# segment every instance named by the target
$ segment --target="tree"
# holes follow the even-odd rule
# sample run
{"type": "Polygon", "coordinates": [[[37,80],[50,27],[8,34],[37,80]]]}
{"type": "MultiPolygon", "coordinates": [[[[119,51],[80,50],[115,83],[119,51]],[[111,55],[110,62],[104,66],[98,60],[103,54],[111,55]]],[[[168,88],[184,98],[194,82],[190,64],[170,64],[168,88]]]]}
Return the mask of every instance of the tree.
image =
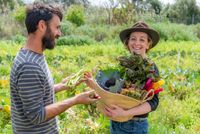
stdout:
{"type": "Polygon", "coordinates": [[[65,10],[67,6],[68,7],[71,5],[80,4],[84,6],[85,7],[86,7],[91,3],[87,0],[35,0],[37,1],[41,1],[45,3],[57,3],[64,6],[63,7],[65,10]]]}
{"type": "MultiPolygon", "coordinates": [[[[133,6],[134,7],[136,12],[139,14],[143,13],[148,10],[148,6],[147,3],[148,5],[148,0],[131,0],[131,2],[133,6]],[[146,3],[146,1],[147,1],[147,2],[146,3]]],[[[130,0],[128,0],[128,1],[129,1],[130,0]]]]}
{"type": "Polygon", "coordinates": [[[147,2],[150,4],[152,9],[154,9],[155,13],[156,14],[160,14],[160,13],[162,9],[162,5],[160,1],[158,0],[148,0],[147,2]]]}
{"type": "Polygon", "coordinates": [[[14,10],[15,8],[19,6],[23,6],[24,4],[23,0],[0,0],[0,12],[2,13],[6,13],[10,11],[10,10],[14,10]]]}
{"type": "Polygon", "coordinates": [[[119,4],[118,1],[116,2],[113,0],[109,0],[109,1],[104,3],[104,7],[108,15],[108,24],[111,24],[114,17],[114,13],[113,13],[116,8],[117,8],[119,4]]]}
{"type": "Polygon", "coordinates": [[[14,8],[14,6],[16,2],[15,0],[0,0],[0,5],[1,13],[5,13],[9,11],[9,10],[13,10],[14,8]]]}
{"type": "Polygon", "coordinates": [[[128,0],[109,0],[108,2],[104,3],[104,7],[108,15],[108,23],[111,24],[111,23],[114,24],[120,24],[129,23],[130,21],[132,22],[135,15],[135,8],[133,4],[128,0]]]}
{"type": "Polygon", "coordinates": [[[84,16],[84,8],[82,6],[78,5],[71,5],[67,11],[67,15],[65,16],[66,20],[67,20],[77,25],[78,26],[83,25],[85,23],[84,16]]]}
{"type": "Polygon", "coordinates": [[[176,2],[170,7],[169,7],[168,11],[167,16],[171,22],[181,23],[188,24],[195,24],[199,22],[200,20],[200,11],[198,6],[197,5],[196,0],[176,0],[176,2]]]}

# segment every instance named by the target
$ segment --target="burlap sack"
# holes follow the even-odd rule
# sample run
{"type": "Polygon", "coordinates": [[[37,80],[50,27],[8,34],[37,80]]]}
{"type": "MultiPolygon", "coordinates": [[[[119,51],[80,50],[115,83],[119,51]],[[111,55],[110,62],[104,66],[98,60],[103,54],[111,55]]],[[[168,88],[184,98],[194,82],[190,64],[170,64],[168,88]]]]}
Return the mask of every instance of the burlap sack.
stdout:
{"type": "MultiPolygon", "coordinates": [[[[97,103],[97,107],[99,111],[103,111],[101,110],[106,106],[116,105],[126,110],[129,109],[130,109],[143,103],[148,100],[152,99],[153,95],[152,95],[149,97],[147,96],[151,93],[153,94],[153,90],[151,90],[145,94],[145,95],[142,100],[137,100],[133,98],[123,95],[115,93],[112,93],[105,90],[101,88],[95,80],[91,80],[90,83],[90,85],[96,92],[101,98],[97,103]]],[[[124,122],[129,120],[133,118],[133,116],[126,116],[128,117],[116,118],[112,118],[110,119],[116,121],[120,122],[124,122]]]]}

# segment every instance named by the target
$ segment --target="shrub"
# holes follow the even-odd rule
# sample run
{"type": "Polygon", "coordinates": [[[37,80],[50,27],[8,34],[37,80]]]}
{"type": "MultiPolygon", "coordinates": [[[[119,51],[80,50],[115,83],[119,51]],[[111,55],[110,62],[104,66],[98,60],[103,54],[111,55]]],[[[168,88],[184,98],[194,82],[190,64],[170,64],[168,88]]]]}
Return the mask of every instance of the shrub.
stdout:
{"type": "Polygon", "coordinates": [[[69,36],[64,36],[59,38],[57,42],[58,47],[59,46],[64,45],[82,45],[87,44],[88,45],[93,43],[94,41],[90,38],[87,36],[83,36],[71,35],[69,36]]]}
{"type": "Polygon", "coordinates": [[[109,28],[109,34],[108,35],[110,40],[114,40],[113,39],[120,41],[119,34],[121,31],[122,30],[128,28],[122,25],[116,25],[109,28]]]}
{"type": "Polygon", "coordinates": [[[167,40],[168,40],[167,30],[166,25],[162,24],[157,25],[159,24],[152,24],[152,27],[158,31],[160,35],[160,38],[166,41],[167,40]]]}
{"type": "Polygon", "coordinates": [[[105,25],[101,26],[103,25],[95,26],[92,27],[88,25],[84,25],[79,27],[75,30],[76,35],[77,34],[78,35],[82,35],[86,36],[85,35],[89,36],[89,37],[94,39],[95,40],[99,42],[105,40],[103,39],[107,39],[109,34],[112,34],[110,33],[109,32],[109,27],[105,25]]]}
{"type": "Polygon", "coordinates": [[[88,36],[93,39],[97,41],[98,42],[111,40],[115,40],[119,41],[119,34],[122,29],[126,29],[124,28],[126,27],[117,25],[112,26],[108,25],[83,25],[79,27],[78,27],[74,30],[74,34],[84,36],[88,36]]]}
{"type": "Polygon", "coordinates": [[[24,43],[26,40],[27,39],[23,36],[18,34],[14,36],[10,39],[13,41],[18,44],[24,43]]]}
{"type": "Polygon", "coordinates": [[[73,34],[75,27],[71,22],[67,21],[63,22],[61,22],[61,31],[63,35],[68,35],[73,34]]]}
{"type": "Polygon", "coordinates": [[[92,27],[88,25],[83,25],[75,29],[75,33],[79,35],[86,35],[92,38],[94,38],[94,36],[96,32],[95,33],[95,28],[92,27]]]}
{"type": "Polygon", "coordinates": [[[134,17],[135,15],[134,7],[135,8],[132,4],[128,4],[123,8],[117,8],[113,9],[113,14],[112,23],[115,24],[122,24],[135,21],[134,17]]]}
{"type": "Polygon", "coordinates": [[[23,33],[23,28],[21,28],[19,24],[17,24],[13,17],[9,17],[12,15],[8,14],[1,14],[0,17],[0,37],[3,38],[10,39],[10,37],[12,37],[14,35],[21,33],[23,33]]]}
{"type": "Polygon", "coordinates": [[[198,23],[198,24],[190,26],[192,30],[193,32],[194,30],[194,32],[199,39],[200,39],[200,23],[198,23]]]}
{"type": "Polygon", "coordinates": [[[25,7],[23,6],[21,6],[17,8],[13,14],[14,18],[19,22],[22,24],[24,23],[25,17],[25,7]]]}
{"type": "Polygon", "coordinates": [[[109,27],[105,26],[99,26],[95,28],[95,32],[94,36],[95,40],[99,42],[104,40],[105,39],[109,37],[107,36],[111,33],[108,32],[109,27]]]}
{"type": "Polygon", "coordinates": [[[107,18],[108,15],[106,10],[105,9],[105,8],[89,6],[89,7],[85,9],[86,15],[85,13],[85,18],[86,24],[93,24],[91,25],[95,24],[97,25],[106,24],[108,20],[108,16],[107,18]]]}
{"type": "Polygon", "coordinates": [[[166,42],[166,40],[181,41],[195,41],[199,40],[197,36],[193,30],[188,26],[182,24],[166,23],[154,23],[156,24],[152,24],[152,27],[157,30],[160,34],[161,39],[165,40],[166,42]]]}
{"type": "Polygon", "coordinates": [[[71,5],[68,10],[67,13],[66,17],[65,15],[66,20],[67,20],[77,25],[78,26],[83,25],[85,23],[84,18],[84,8],[82,6],[78,5],[71,5]]]}

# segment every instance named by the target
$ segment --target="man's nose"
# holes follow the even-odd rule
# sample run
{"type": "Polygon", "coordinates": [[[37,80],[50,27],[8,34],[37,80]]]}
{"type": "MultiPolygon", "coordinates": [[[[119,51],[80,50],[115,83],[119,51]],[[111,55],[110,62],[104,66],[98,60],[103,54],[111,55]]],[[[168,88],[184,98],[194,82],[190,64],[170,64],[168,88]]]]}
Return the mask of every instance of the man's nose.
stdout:
{"type": "Polygon", "coordinates": [[[59,30],[57,33],[56,38],[59,38],[62,34],[63,33],[59,30]]]}

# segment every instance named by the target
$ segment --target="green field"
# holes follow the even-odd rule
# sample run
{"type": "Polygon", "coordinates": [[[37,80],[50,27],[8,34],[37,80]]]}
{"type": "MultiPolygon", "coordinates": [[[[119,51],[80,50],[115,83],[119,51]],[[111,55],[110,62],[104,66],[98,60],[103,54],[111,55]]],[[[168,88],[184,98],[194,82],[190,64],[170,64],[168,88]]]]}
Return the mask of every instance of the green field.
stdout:
{"type": "MultiPolygon", "coordinates": [[[[200,133],[200,72],[199,65],[200,67],[200,42],[191,42],[160,42],[157,47],[152,49],[148,54],[151,59],[155,61],[160,71],[161,77],[165,80],[164,91],[160,93],[160,103],[158,109],[150,114],[148,119],[149,121],[149,134],[196,134],[200,133]]],[[[77,46],[58,46],[52,51],[46,51],[45,53],[47,61],[56,83],[72,73],[74,73],[81,69],[90,70],[96,65],[105,66],[111,65],[116,63],[115,58],[126,53],[126,51],[121,43],[117,44],[110,42],[105,43],[101,43],[89,45],[77,46]]],[[[98,134],[109,133],[109,120],[100,114],[91,112],[91,106],[78,105],[73,107],[58,117],[59,121],[60,133],[62,134],[66,133],[73,134],[81,133],[79,134],[98,134]]],[[[0,133],[7,134],[12,133],[9,112],[5,110],[6,106],[10,105],[9,94],[9,75],[13,59],[17,52],[23,45],[2,41],[0,43],[0,107],[3,109],[0,109],[0,133]]],[[[62,100],[82,91],[85,85],[80,85],[74,92],[70,91],[65,91],[56,95],[57,101],[62,100]]]]}

